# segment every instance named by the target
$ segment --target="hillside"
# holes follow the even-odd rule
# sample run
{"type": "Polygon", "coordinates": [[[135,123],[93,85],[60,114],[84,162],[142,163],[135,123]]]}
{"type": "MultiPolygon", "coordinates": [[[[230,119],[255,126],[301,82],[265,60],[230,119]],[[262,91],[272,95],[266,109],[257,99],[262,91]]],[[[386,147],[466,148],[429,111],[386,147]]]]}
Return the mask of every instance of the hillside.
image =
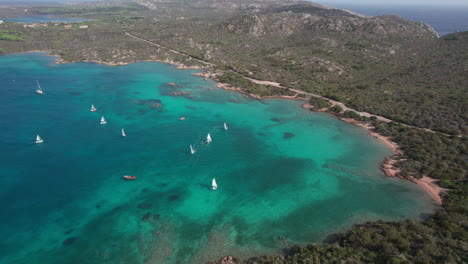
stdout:
{"type": "Polygon", "coordinates": [[[177,49],[219,65],[230,67],[253,78],[278,82],[286,86],[327,96],[339,100],[360,110],[382,115],[401,122],[455,134],[467,133],[466,116],[461,103],[456,101],[454,107],[446,104],[454,101],[446,96],[452,96],[460,99],[464,97],[456,77],[464,74],[463,69],[446,58],[446,50],[451,50],[463,64],[465,52],[463,40],[456,40],[449,43],[443,39],[438,39],[433,29],[426,25],[405,20],[395,16],[365,17],[352,14],[345,11],[325,9],[305,4],[252,12],[233,17],[220,22],[208,21],[190,21],[161,26],[156,33],[137,29],[132,32],[155,42],[177,49]],[[435,68],[443,70],[439,76],[432,74],[435,68]],[[390,101],[392,108],[385,107],[390,101]],[[414,98],[413,94],[418,94],[418,98],[414,98]]]}

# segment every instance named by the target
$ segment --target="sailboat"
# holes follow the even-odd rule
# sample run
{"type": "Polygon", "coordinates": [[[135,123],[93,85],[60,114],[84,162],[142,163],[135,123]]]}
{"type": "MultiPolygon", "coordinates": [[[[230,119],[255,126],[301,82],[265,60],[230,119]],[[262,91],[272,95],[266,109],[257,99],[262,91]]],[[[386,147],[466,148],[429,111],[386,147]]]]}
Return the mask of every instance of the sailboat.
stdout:
{"type": "Polygon", "coordinates": [[[212,181],[212,190],[216,190],[218,186],[217,185],[215,178],[213,178],[212,181]]]}
{"type": "Polygon", "coordinates": [[[227,130],[228,130],[228,128],[226,122],[224,124],[224,129],[227,130]]]}
{"type": "Polygon", "coordinates": [[[40,86],[38,81],[36,79],[36,81],[38,88],[36,89],[36,93],[40,94],[44,94],[44,93],[40,86]]]}
{"type": "Polygon", "coordinates": [[[210,134],[211,133],[208,133],[207,138],[207,143],[213,142],[212,141],[210,134]]]}
{"type": "Polygon", "coordinates": [[[193,148],[191,144],[190,146],[190,153],[193,154],[196,152],[193,148]]]}
{"type": "Polygon", "coordinates": [[[100,124],[106,124],[107,123],[103,115],[101,118],[100,124]]]}
{"type": "Polygon", "coordinates": [[[125,137],[126,137],[126,135],[124,130],[122,127],[121,132],[122,136],[125,137]]]}
{"type": "Polygon", "coordinates": [[[93,104],[92,103],[90,111],[93,112],[97,111],[97,110],[93,104]]]}
{"type": "Polygon", "coordinates": [[[43,139],[38,135],[36,137],[36,141],[35,142],[36,144],[43,143],[43,139]]]}

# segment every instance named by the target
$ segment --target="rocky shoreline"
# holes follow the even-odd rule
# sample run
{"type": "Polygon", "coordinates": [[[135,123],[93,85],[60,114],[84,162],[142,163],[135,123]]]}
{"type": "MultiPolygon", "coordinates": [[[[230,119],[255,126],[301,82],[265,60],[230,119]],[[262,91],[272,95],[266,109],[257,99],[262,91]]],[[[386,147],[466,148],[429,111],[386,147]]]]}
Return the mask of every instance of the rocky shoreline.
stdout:
{"type": "MultiPolygon", "coordinates": [[[[446,190],[435,184],[438,180],[428,177],[430,176],[424,175],[421,179],[417,179],[412,176],[408,176],[406,177],[401,174],[401,170],[395,166],[398,161],[402,161],[399,157],[403,154],[403,152],[397,143],[393,142],[390,137],[384,136],[374,131],[373,132],[374,127],[367,123],[360,122],[354,119],[338,117],[339,116],[335,115],[336,117],[345,122],[356,125],[368,131],[369,135],[370,135],[379,140],[386,145],[392,150],[394,154],[390,156],[385,157],[384,161],[381,161],[380,168],[386,176],[391,177],[396,177],[407,180],[419,185],[424,190],[431,196],[437,205],[442,205],[443,201],[441,194],[446,190]]],[[[301,106],[304,108],[319,112],[328,112],[327,108],[315,110],[313,104],[305,103],[301,106]]]]}

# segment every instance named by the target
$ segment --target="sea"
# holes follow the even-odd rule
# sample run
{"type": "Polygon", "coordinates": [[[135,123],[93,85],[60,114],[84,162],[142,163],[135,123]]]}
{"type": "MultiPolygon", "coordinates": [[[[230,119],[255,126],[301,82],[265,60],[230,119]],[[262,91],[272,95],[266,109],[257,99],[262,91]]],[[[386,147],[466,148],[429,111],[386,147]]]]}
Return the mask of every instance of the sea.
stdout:
{"type": "Polygon", "coordinates": [[[23,16],[19,16],[15,18],[3,18],[3,20],[11,22],[24,23],[39,23],[60,22],[71,22],[69,23],[75,22],[79,22],[90,21],[87,19],[74,18],[66,17],[54,17],[47,15],[25,15],[23,16]]]}
{"type": "Polygon", "coordinates": [[[332,6],[338,8],[345,9],[369,16],[388,15],[397,15],[406,19],[427,24],[433,27],[437,32],[439,36],[443,36],[449,34],[461,31],[468,31],[468,4],[461,5],[445,4],[441,3],[437,5],[428,4],[424,5],[400,4],[378,3],[378,1],[374,1],[371,3],[363,4],[353,1],[319,0],[317,1],[313,1],[325,5],[332,6]]]}
{"type": "Polygon", "coordinates": [[[243,259],[257,255],[279,253],[287,246],[321,241],[356,224],[380,219],[392,221],[423,218],[435,210],[434,202],[421,188],[410,182],[383,176],[378,164],[392,152],[389,148],[360,128],[341,121],[329,114],[312,112],[300,107],[302,101],[279,99],[256,100],[242,94],[217,88],[214,81],[193,76],[194,70],[177,70],[175,66],[156,62],[138,62],[123,66],[109,66],[92,63],[55,64],[55,58],[44,53],[24,53],[0,56],[0,199],[2,203],[0,214],[0,263],[18,264],[85,263],[205,263],[231,254],[243,259]],[[36,135],[40,135],[45,142],[35,145],[36,135]],[[124,180],[123,175],[137,176],[136,180],[124,180]],[[217,180],[217,190],[211,189],[212,178],[217,180]],[[38,84],[42,87],[44,94],[35,93],[38,84]],[[107,120],[107,124],[99,124],[102,116],[107,120]],[[92,104],[97,108],[96,112],[89,111],[92,104]],[[212,143],[205,141],[209,132],[212,143]],[[197,151],[191,155],[190,144],[197,151]],[[124,127],[126,138],[120,133],[124,127]]]}

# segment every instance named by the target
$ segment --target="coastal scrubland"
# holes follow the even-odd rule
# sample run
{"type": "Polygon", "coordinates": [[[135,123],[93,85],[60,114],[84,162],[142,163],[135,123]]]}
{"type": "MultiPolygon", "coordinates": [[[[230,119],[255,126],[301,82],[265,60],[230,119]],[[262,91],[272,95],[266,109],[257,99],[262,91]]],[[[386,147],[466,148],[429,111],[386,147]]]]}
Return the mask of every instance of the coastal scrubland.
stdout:
{"type": "MultiPolygon", "coordinates": [[[[408,21],[396,16],[369,17],[299,1],[274,1],[229,2],[200,0],[176,3],[161,1],[138,1],[121,4],[113,1],[73,7],[37,7],[29,9],[28,14],[48,14],[95,19],[73,24],[72,28],[64,28],[65,23],[49,23],[47,27],[24,27],[20,24],[6,22],[0,26],[0,54],[38,50],[49,51],[65,62],[78,61],[96,61],[110,64],[127,63],[140,60],[157,60],[199,67],[208,66],[196,59],[212,64],[207,71],[217,72],[217,80],[260,96],[293,95],[290,91],[254,83],[244,77],[277,82],[287,88],[305,91],[341,102],[357,111],[363,111],[388,118],[394,122],[384,122],[349,111],[345,112],[338,105],[329,109],[337,115],[368,123],[377,133],[389,137],[400,146],[402,152],[394,158],[401,177],[421,178],[424,174],[439,180],[439,184],[448,190],[443,196],[444,202],[440,209],[424,221],[372,222],[353,227],[350,231],[329,237],[324,243],[290,248],[282,255],[260,257],[242,261],[246,263],[336,263],[340,262],[361,263],[463,263],[468,259],[467,196],[466,171],[468,167],[467,143],[468,121],[468,32],[459,32],[439,38],[432,28],[421,23],[408,21]],[[160,45],[155,46],[128,36],[126,32],[160,45]],[[85,30],[78,25],[89,25],[85,30]]],[[[311,98],[309,102],[318,109],[328,109],[331,105],[326,99],[311,98]]]]}

